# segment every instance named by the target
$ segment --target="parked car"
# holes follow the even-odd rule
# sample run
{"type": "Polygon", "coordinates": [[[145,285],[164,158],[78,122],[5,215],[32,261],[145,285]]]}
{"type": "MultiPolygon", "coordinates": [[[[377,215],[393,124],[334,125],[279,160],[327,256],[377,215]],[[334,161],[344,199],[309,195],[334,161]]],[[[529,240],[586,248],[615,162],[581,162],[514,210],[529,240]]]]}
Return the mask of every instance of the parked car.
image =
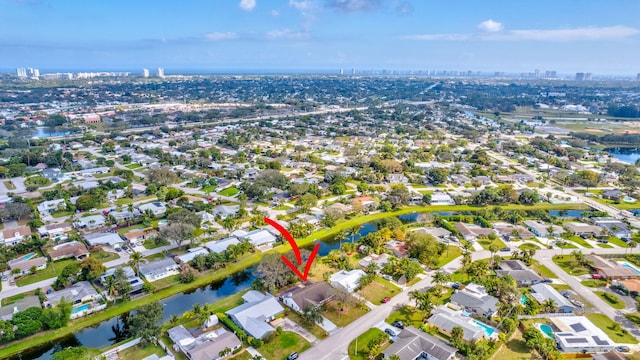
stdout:
{"type": "Polygon", "coordinates": [[[584,305],[583,303],[579,301],[574,299],[575,300],[570,300],[571,303],[575,306],[579,307],[583,307],[584,305]]]}
{"type": "Polygon", "coordinates": [[[393,322],[392,325],[400,329],[404,329],[404,323],[401,321],[397,320],[393,322]]]}
{"type": "Polygon", "coordinates": [[[608,242],[608,240],[606,239],[598,239],[597,242],[600,243],[607,244],[608,242]]]}
{"type": "Polygon", "coordinates": [[[561,292],[561,295],[566,298],[569,299],[571,296],[572,295],[570,291],[565,290],[561,292]]]}
{"type": "Polygon", "coordinates": [[[127,248],[126,250],[127,254],[133,254],[133,250],[131,248],[127,248]]]}
{"type": "Polygon", "coordinates": [[[392,329],[388,328],[387,328],[383,331],[391,337],[393,337],[397,336],[397,335],[392,329]]]}
{"type": "Polygon", "coordinates": [[[454,289],[459,289],[461,287],[461,283],[459,282],[454,282],[451,287],[454,289]]]}
{"type": "Polygon", "coordinates": [[[390,301],[391,299],[390,297],[386,297],[381,300],[382,303],[386,303],[390,301]]]}
{"type": "Polygon", "coordinates": [[[13,286],[17,284],[16,283],[15,280],[12,280],[8,283],[13,286]]]}
{"type": "Polygon", "coordinates": [[[117,252],[119,252],[123,250],[119,247],[116,247],[114,250],[117,252]]]}
{"type": "Polygon", "coordinates": [[[553,281],[552,279],[548,278],[544,278],[542,282],[545,283],[552,283],[553,281]]]}
{"type": "Polygon", "coordinates": [[[499,250],[503,252],[507,252],[511,251],[510,247],[505,247],[499,250]]]}
{"type": "Polygon", "coordinates": [[[8,280],[8,276],[7,275],[3,275],[2,277],[2,281],[7,281],[8,280]]]}
{"type": "Polygon", "coordinates": [[[616,351],[621,352],[630,352],[630,348],[627,346],[618,346],[617,348],[616,346],[616,351]]]}
{"type": "Polygon", "coordinates": [[[603,279],[603,276],[599,274],[596,273],[591,275],[592,279],[603,279]]]}
{"type": "Polygon", "coordinates": [[[294,360],[298,358],[298,354],[297,352],[293,352],[287,356],[287,360],[294,360]]]}

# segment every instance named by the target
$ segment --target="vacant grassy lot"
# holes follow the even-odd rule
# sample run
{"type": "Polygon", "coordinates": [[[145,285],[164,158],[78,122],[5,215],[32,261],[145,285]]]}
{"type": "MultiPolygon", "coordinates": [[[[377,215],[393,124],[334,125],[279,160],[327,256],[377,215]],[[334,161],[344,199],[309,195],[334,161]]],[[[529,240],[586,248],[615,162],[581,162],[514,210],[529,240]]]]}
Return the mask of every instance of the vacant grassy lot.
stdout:
{"type": "Polygon", "coordinates": [[[323,315],[336,325],[340,327],[344,327],[357,319],[362,316],[370,310],[366,305],[349,305],[343,306],[343,311],[338,311],[338,304],[335,300],[326,304],[325,309],[322,313],[323,315]]]}
{"type": "Polygon", "coordinates": [[[609,292],[599,291],[594,291],[594,294],[598,295],[601,298],[615,309],[621,310],[626,308],[626,306],[625,302],[616,295],[608,293],[609,292]]]}
{"type": "Polygon", "coordinates": [[[578,236],[571,236],[566,239],[579,245],[585,248],[594,248],[590,244],[580,237],[578,236]]]}
{"type": "Polygon", "coordinates": [[[530,268],[543,278],[558,278],[556,277],[558,276],[545,266],[536,262],[531,264],[530,268]]]}
{"type": "Polygon", "coordinates": [[[633,336],[620,327],[620,325],[607,317],[606,315],[602,314],[590,313],[586,313],[585,316],[595,325],[605,332],[613,341],[617,343],[630,344],[637,344],[638,342],[633,336]]]}
{"type": "Polygon", "coordinates": [[[566,272],[571,275],[577,276],[586,274],[590,273],[589,269],[585,267],[578,264],[572,255],[564,255],[560,256],[554,256],[553,261],[566,272]]]}
{"type": "Polygon", "coordinates": [[[284,331],[279,335],[274,337],[274,339],[260,347],[259,352],[268,360],[281,360],[286,358],[290,353],[295,352],[301,353],[303,351],[311,347],[311,344],[299,335],[292,332],[284,331]]]}
{"type": "Polygon", "coordinates": [[[143,359],[154,354],[161,358],[166,355],[165,351],[159,346],[150,344],[145,347],[138,345],[129,348],[125,350],[118,353],[119,357],[123,359],[143,359]]]}
{"type": "Polygon", "coordinates": [[[363,288],[359,293],[361,295],[365,298],[372,303],[377,305],[381,304],[381,300],[387,297],[391,297],[395,295],[400,292],[400,288],[394,285],[390,282],[382,278],[376,277],[374,281],[370,284],[363,288]]]}
{"type": "Polygon", "coordinates": [[[604,287],[607,285],[607,281],[606,280],[594,279],[590,279],[588,280],[584,280],[580,283],[582,283],[582,285],[593,288],[604,287]]]}
{"type": "Polygon", "coordinates": [[[287,317],[294,322],[298,324],[310,332],[315,336],[320,339],[324,339],[324,338],[328,337],[328,333],[318,325],[316,324],[309,326],[297,312],[287,310],[288,314],[287,317]]]}
{"type": "Polygon", "coordinates": [[[522,250],[535,250],[540,249],[540,246],[537,245],[532,243],[525,243],[521,245],[518,247],[522,250]]]}
{"type": "Polygon", "coordinates": [[[350,343],[348,347],[348,355],[351,360],[365,360],[369,359],[368,354],[369,351],[368,344],[373,340],[383,336],[386,336],[384,332],[377,328],[371,328],[359,336],[350,343]]]}
{"type": "Polygon", "coordinates": [[[51,278],[59,276],[64,268],[64,267],[77,261],[74,259],[67,259],[54,262],[49,262],[46,269],[38,271],[34,274],[27,275],[15,280],[18,286],[22,286],[30,284],[51,278]]]}

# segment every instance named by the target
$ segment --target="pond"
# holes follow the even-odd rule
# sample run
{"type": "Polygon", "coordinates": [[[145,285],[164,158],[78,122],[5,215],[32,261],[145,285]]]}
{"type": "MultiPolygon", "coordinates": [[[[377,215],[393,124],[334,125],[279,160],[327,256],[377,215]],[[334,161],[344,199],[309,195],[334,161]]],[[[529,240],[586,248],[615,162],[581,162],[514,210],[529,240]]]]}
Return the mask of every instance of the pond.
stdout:
{"type": "Polygon", "coordinates": [[[640,157],[640,148],[608,148],[604,150],[617,159],[625,162],[630,164],[634,164],[640,157]]]}
{"type": "MultiPolygon", "coordinates": [[[[255,278],[253,274],[255,267],[238,272],[223,280],[210,283],[209,285],[187,292],[175,295],[160,301],[164,307],[163,322],[168,321],[174,314],[180,316],[186,311],[192,309],[195,304],[206,304],[213,303],[238,292],[249,288],[255,278]]],[[[53,353],[70,346],[82,346],[101,349],[128,338],[121,332],[123,316],[118,316],[102,322],[92,327],[83,329],[75,334],[45,345],[24,352],[18,356],[11,358],[25,360],[34,359],[43,360],[50,359],[53,353]]]]}
{"type": "Polygon", "coordinates": [[[57,127],[37,127],[32,135],[32,138],[43,138],[61,136],[67,135],[72,133],[69,131],[64,131],[64,129],[57,127]]]}

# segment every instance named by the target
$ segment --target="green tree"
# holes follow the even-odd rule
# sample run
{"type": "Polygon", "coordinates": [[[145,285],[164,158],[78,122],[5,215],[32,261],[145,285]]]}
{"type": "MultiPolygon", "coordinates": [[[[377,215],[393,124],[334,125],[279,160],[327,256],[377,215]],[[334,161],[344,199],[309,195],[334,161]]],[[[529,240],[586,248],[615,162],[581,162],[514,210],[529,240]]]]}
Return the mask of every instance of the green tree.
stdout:
{"type": "Polygon", "coordinates": [[[140,337],[143,344],[146,344],[156,340],[161,333],[161,327],[160,323],[163,316],[163,306],[158,302],[154,302],[149,304],[141,306],[136,312],[128,317],[128,324],[132,337],[140,337]]]}
{"type": "Polygon", "coordinates": [[[81,278],[88,281],[92,281],[98,278],[102,274],[106,271],[106,267],[100,261],[96,259],[91,257],[87,257],[80,262],[81,278]]]}
{"type": "Polygon", "coordinates": [[[52,360],[67,360],[71,359],[78,360],[93,360],[98,357],[101,353],[101,351],[97,349],[84,347],[69,347],[57,352],[52,355],[52,360]]]}
{"type": "Polygon", "coordinates": [[[323,319],[320,307],[311,305],[307,306],[303,310],[301,315],[303,320],[306,324],[310,326],[314,324],[319,324],[323,322],[323,319]]]}

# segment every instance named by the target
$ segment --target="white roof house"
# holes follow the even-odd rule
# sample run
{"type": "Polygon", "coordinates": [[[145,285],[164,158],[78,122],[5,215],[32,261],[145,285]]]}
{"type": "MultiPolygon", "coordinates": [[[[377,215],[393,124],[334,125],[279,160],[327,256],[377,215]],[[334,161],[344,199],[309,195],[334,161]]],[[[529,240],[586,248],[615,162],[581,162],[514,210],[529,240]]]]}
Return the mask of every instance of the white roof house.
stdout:
{"type": "Polygon", "coordinates": [[[338,287],[343,289],[349,292],[354,292],[359,285],[359,279],[367,274],[364,271],[359,269],[355,269],[350,271],[342,270],[330,276],[330,282],[333,287],[338,287]]]}
{"type": "Polygon", "coordinates": [[[148,210],[150,210],[154,215],[155,216],[161,216],[165,214],[166,212],[166,204],[162,202],[156,202],[158,201],[154,202],[153,202],[145,204],[139,205],[138,208],[140,212],[144,213],[148,210]]]}
{"type": "Polygon", "coordinates": [[[555,304],[559,311],[566,313],[573,313],[576,307],[572,304],[563,296],[556,290],[552,287],[543,283],[539,283],[531,286],[532,291],[531,296],[535,299],[540,303],[542,303],[549,299],[553,300],[555,304]]]}
{"type": "Polygon", "coordinates": [[[101,215],[94,215],[92,216],[82,217],[75,220],[74,223],[77,228],[88,229],[96,229],[105,226],[106,222],[104,217],[101,215]]]}
{"type": "Polygon", "coordinates": [[[559,331],[554,332],[554,338],[559,349],[565,352],[576,353],[582,352],[585,350],[588,352],[606,352],[614,349],[616,344],[610,339],[608,335],[592,323],[589,319],[584,316],[563,316],[550,319],[559,331]]]}
{"type": "Polygon", "coordinates": [[[67,207],[64,199],[55,199],[53,200],[44,201],[37,206],[38,211],[42,214],[48,214],[53,211],[67,207]]]}
{"type": "Polygon", "coordinates": [[[123,243],[123,239],[116,233],[104,233],[98,232],[100,233],[90,233],[83,236],[84,240],[91,246],[100,245],[109,245],[113,247],[123,243]]]}
{"type": "Polygon", "coordinates": [[[179,260],[179,261],[183,263],[187,263],[194,259],[196,257],[200,255],[202,255],[206,256],[209,252],[205,249],[201,247],[197,247],[195,248],[189,249],[187,253],[180,255],[176,256],[175,258],[179,260]]]}
{"type": "Polygon", "coordinates": [[[246,239],[254,246],[256,247],[269,244],[273,244],[276,240],[276,237],[269,232],[268,230],[264,229],[258,229],[247,233],[244,237],[246,239]]]}
{"type": "Polygon", "coordinates": [[[165,258],[147,263],[138,265],[141,275],[149,281],[153,281],[161,279],[169,276],[179,274],[180,267],[174,260],[169,258],[165,258]]]}
{"type": "Polygon", "coordinates": [[[215,253],[220,253],[225,252],[227,248],[231,245],[236,245],[241,242],[235,237],[230,237],[215,241],[211,241],[204,244],[204,245],[210,252],[215,253]]]}
{"type": "Polygon", "coordinates": [[[455,205],[455,201],[453,200],[449,194],[441,192],[436,192],[431,195],[431,198],[430,205],[455,205]]]}

